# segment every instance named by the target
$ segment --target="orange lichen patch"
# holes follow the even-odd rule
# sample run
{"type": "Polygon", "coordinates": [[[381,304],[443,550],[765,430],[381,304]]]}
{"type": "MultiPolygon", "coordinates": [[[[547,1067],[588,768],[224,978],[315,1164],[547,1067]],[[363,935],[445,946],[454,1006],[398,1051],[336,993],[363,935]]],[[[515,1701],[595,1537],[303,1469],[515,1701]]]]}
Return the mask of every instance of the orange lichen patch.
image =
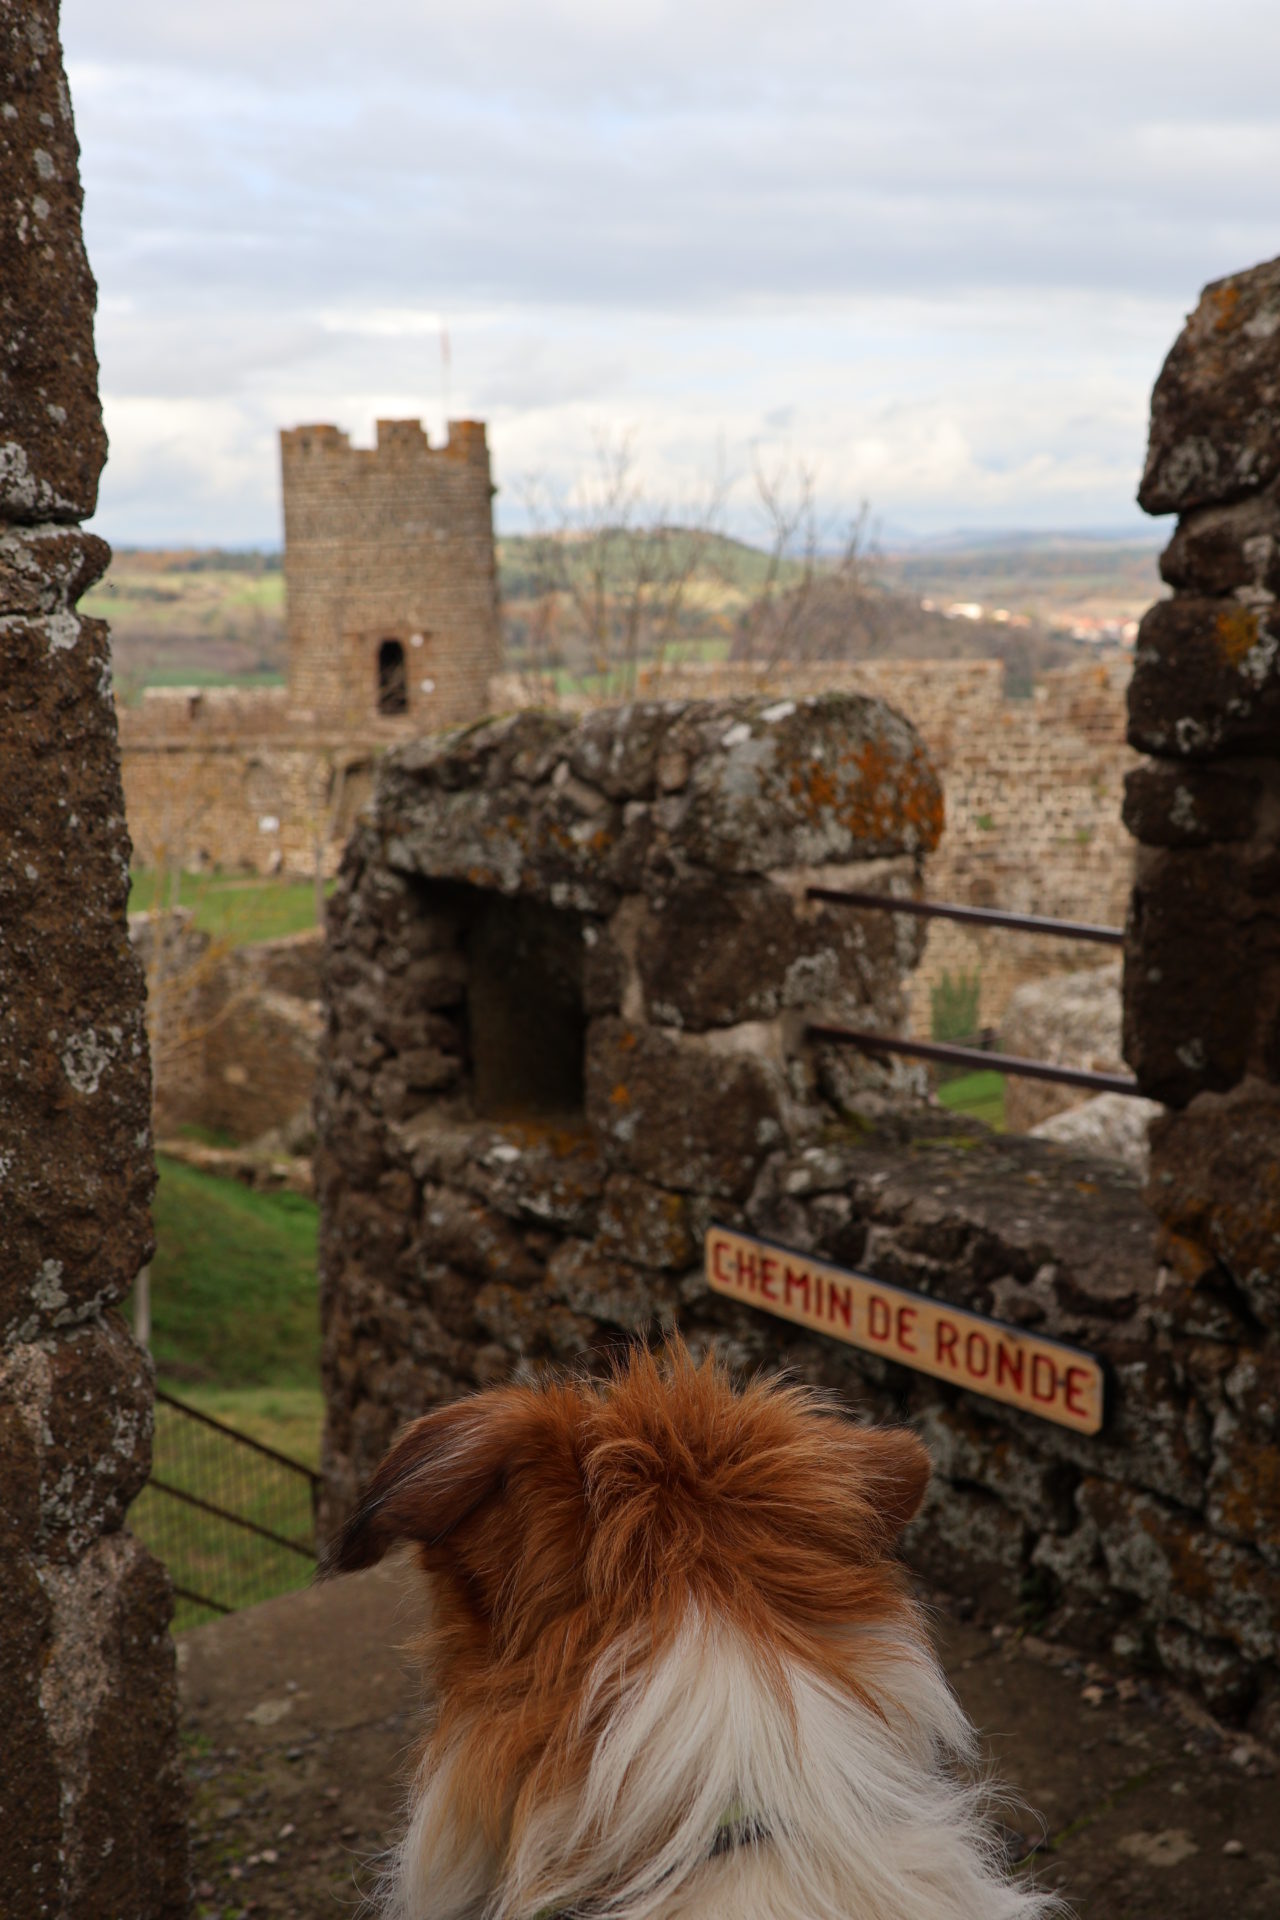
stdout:
{"type": "Polygon", "coordinates": [[[494,870],[479,866],[472,866],[466,870],[466,879],[472,885],[478,888],[496,888],[499,884],[498,875],[494,870]]]}
{"type": "Polygon", "coordinates": [[[1143,1511],[1138,1517],[1143,1530],[1156,1544],[1167,1560],[1175,1589],[1187,1598],[1210,1601],[1214,1598],[1214,1581],[1211,1567],[1207,1564],[1201,1542],[1193,1537],[1190,1532],[1163,1528],[1157,1516],[1143,1511]]]}
{"type": "Polygon", "coordinates": [[[1233,607],[1220,613],[1215,622],[1215,644],[1219,653],[1232,668],[1238,670],[1258,640],[1258,619],[1256,613],[1244,607],[1233,607]]]}
{"type": "Polygon", "coordinates": [[[1280,1512],[1280,1455],[1272,1444],[1240,1442],[1230,1449],[1229,1480],[1219,1491],[1218,1506],[1223,1517],[1235,1532],[1247,1539],[1254,1538],[1264,1515],[1280,1512]]]}
{"type": "Polygon", "coordinates": [[[1193,1286],[1217,1265],[1215,1256],[1203,1243],[1165,1227],[1159,1232],[1157,1245],[1159,1257],[1186,1283],[1193,1286]]]}
{"type": "Polygon", "coordinates": [[[617,1044],[619,1050],[625,1052],[633,1052],[639,1044],[637,1035],[633,1029],[625,1029],[618,1039],[617,1044]]]}
{"type": "Polygon", "coordinates": [[[805,767],[794,769],[789,782],[790,791],[812,820],[816,820],[822,808],[834,808],[838,795],[837,783],[827,768],[820,761],[809,761],[805,767]]]}
{"type": "Polygon", "coordinates": [[[899,837],[905,829],[912,830],[922,845],[932,847],[941,835],[943,820],[942,793],[927,764],[918,754],[905,761],[880,741],[872,740],[841,753],[839,774],[816,758],[795,766],[788,777],[788,791],[800,810],[814,825],[827,812],[856,839],[883,840],[899,837]]]}
{"type": "Polygon", "coordinates": [[[518,1143],[527,1148],[546,1148],[559,1160],[574,1157],[598,1158],[598,1151],[594,1139],[584,1125],[577,1129],[558,1124],[542,1123],[530,1119],[506,1127],[507,1132],[515,1136],[518,1143]]]}
{"type": "Polygon", "coordinates": [[[630,1104],[631,1096],[628,1088],[625,1083],[619,1082],[614,1086],[609,1097],[612,1105],[619,1106],[625,1106],[630,1104]]]}
{"type": "Polygon", "coordinates": [[[1214,306],[1213,325],[1217,332],[1226,332],[1238,322],[1239,290],[1233,282],[1229,281],[1215,289],[1210,297],[1214,306]]]}
{"type": "Polygon", "coordinates": [[[592,837],[590,843],[592,852],[599,857],[603,857],[614,843],[614,836],[608,829],[601,827],[592,837]]]}

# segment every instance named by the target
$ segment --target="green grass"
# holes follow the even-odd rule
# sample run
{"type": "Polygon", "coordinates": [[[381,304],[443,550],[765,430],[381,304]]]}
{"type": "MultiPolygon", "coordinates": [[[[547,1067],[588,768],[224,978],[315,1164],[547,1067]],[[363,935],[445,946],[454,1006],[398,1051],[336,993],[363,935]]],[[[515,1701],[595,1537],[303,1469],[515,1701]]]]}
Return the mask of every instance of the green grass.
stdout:
{"type": "Polygon", "coordinates": [[[256,1192],[234,1181],[216,1178],[160,1155],[160,1177],[154,1210],[157,1251],[151,1267],[152,1348],[160,1378],[182,1393],[191,1385],[238,1389],[316,1386],[320,1370],[316,1268],[317,1208],[312,1200],[295,1194],[256,1192]]]}
{"type": "Polygon", "coordinates": [[[938,1102],[950,1111],[979,1119],[996,1130],[1003,1131],[1005,1127],[1005,1078],[997,1072],[984,1070],[965,1074],[940,1084],[937,1089],[938,1102]]]}
{"type": "MultiPolygon", "coordinates": [[[[319,1381],[319,1337],[316,1280],[316,1206],[306,1197],[258,1192],[159,1156],[160,1179],[154,1210],[157,1250],[151,1266],[152,1347],[161,1386],[188,1404],[313,1469],[318,1463],[323,1407],[319,1381]]],[[[241,1607],[306,1583],[312,1572],[309,1560],[148,1487],[131,1509],[130,1525],[169,1567],[177,1587],[241,1607]]],[[[162,1405],[158,1409],[153,1477],[219,1506],[225,1506],[292,1540],[310,1537],[310,1501],[307,1483],[162,1405]]],[[[180,1598],[174,1624],[182,1628],[216,1616],[214,1611],[180,1598]]]]}
{"type": "MultiPolygon", "coordinates": [[[[287,936],[316,926],[314,885],[312,880],[183,872],[179,879],[178,904],[192,908],[195,926],[221,945],[236,947],[287,936]]],[[[167,905],[171,900],[171,883],[152,870],[137,867],[132,874],[129,911],[149,911],[155,906],[158,886],[167,905]]],[[[331,892],[333,882],[328,882],[324,891],[331,892]]]]}

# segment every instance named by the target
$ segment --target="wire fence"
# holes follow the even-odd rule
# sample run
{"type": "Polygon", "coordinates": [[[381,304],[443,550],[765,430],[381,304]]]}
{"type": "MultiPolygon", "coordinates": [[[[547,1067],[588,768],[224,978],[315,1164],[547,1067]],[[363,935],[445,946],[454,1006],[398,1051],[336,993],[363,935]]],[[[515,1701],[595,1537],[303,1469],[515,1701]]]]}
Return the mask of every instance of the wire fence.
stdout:
{"type": "Polygon", "coordinates": [[[174,1630],[182,1630],[308,1583],[315,1566],[315,1518],[319,1476],[308,1467],[157,1388],[152,1476],[130,1510],[129,1526],[169,1569],[175,1590],[174,1630]]]}

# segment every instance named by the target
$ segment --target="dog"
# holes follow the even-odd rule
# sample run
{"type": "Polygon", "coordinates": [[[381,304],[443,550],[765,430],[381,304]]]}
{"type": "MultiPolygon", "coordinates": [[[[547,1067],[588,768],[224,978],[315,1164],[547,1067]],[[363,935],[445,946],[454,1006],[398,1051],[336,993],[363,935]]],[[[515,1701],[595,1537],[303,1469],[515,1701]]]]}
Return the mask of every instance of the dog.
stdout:
{"type": "Polygon", "coordinates": [[[377,1904],[386,1920],[958,1920],[1041,1920],[1056,1904],[1008,1875],[976,1788],[957,1773],[974,1758],[975,1736],[945,1679],[893,1552],[922,1499],[931,1465],[911,1431],[857,1426],[812,1389],[758,1380],[735,1392],[723,1366],[672,1341],[657,1355],[635,1349],[601,1381],[576,1377],[489,1390],[418,1418],[390,1450],[333,1549],[329,1570],[365,1569],[400,1541],[412,1541],[430,1589],[433,1619],[421,1649],[435,1698],[413,1785],[407,1832],[391,1858],[377,1904]]]}

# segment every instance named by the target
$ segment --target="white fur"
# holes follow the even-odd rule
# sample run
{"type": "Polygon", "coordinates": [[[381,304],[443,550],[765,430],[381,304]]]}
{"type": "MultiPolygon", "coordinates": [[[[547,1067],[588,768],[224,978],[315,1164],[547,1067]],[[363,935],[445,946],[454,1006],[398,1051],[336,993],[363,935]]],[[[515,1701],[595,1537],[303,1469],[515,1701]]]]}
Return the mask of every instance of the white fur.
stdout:
{"type": "Polygon", "coordinates": [[[547,1913],[575,1912],[607,1920],[1039,1920],[1055,1903],[1005,1878],[983,1823],[981,1789],[960,1782],[953,1769],[974,1759],[974,1734],[930,1651],[868,1632],[852,1650],[857,1671],[874,1690],[884,1717],[798,1665],[786,1669],[786,1698],[758,1672],[745,1643],[728,1625],[691,1615],[672,1647],[657,1660],[637,1662],[620,1646],[599,1662],[581,1711],[606,1713],[581,1793],[535,1809],[504,1861],[494,1860],[476,1836],[456,1833],[444,1815],[454,1757],[445,1753],[417,1782],[411,1823],[386,1879],[385,1920],[530,1920],[547,1913]],[[712,1858],[710,1851],[722,1815],[735,1806],[762,1823],[769,1836],[712,1858]]]}

